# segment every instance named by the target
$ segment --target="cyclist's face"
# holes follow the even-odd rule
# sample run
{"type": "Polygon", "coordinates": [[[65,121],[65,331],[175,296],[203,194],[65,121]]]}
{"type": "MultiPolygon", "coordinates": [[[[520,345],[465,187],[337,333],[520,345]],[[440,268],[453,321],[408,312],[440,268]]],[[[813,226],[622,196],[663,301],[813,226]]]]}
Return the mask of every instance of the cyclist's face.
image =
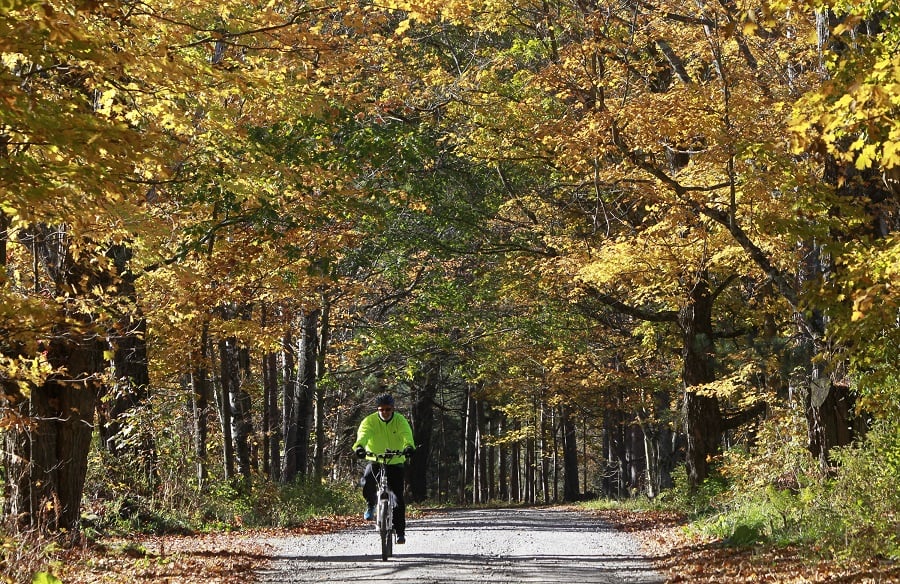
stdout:
{"type": "Polygon", "coordinates": [[[378,413],[380,418],[385,421],[390,420],[393,414],[393,406],[382,405],[378,407],[378,413]]]}

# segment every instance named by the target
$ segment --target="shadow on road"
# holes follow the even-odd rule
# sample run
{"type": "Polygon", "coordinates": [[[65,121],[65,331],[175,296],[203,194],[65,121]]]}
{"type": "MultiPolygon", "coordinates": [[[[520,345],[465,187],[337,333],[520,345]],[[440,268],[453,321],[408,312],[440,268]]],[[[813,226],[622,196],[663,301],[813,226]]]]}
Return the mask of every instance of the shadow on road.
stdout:
{"type": "Polygon", "coordinates": [[[615,532],[614,528],[604,523],[599,523],[596,518],[592,518],[576,513],[557,510],[525,509],[502,509],[500,510],[468,510],[452,511],[445,514],[433,514],[415,521],[417,531],[458,529],[468,531],[485,531],[526,530],[534,532],[548,531],[553,532],[591,532],[604,531],[615,532]]]}
{"type": "Polygon", "coordinates": [[[322,583],[351,582],[436,583],[465,582],[494,584],[529,582],[578,584],[597,583],[661,583],[663,579],[638,552],[636,543],[595,518],[569,511],[534,509],[507,509],[503,510],[470,510],[435,513],[410,521],[407,533],[409,544],[395,547],[395,554],[388,562],[381,561],[378,539],[373,529],[357,529],[331,535],[304,539],[282,547],[269,570],[260,573],[260,581],[269,583],[310,582],[322,583]]]}

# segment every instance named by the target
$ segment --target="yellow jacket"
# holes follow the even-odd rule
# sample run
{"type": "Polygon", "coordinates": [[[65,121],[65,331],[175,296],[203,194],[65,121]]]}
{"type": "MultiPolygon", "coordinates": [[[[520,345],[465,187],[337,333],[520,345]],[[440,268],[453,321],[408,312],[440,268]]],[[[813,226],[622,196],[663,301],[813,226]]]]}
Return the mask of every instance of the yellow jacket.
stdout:
{"type": "MultiPolygon", "coordinates": [[[[364,418],[358,429],[356,441],[351,449],[355,450],[361,445],[368,452],[380,454],[387,450],[403,451],[407,446],[414,447],[414,440],[412,430],[408,421],[403,415],[395,411],[391,419],[386,422],[381,420],[377,412],[371,414],[364,418]]],[[[407,459],[402,454],[391,458],[390,465],[403,464],[407,459]]],[[[375,461],[375,457],[366,455],[367,460],[375,461]]]]}

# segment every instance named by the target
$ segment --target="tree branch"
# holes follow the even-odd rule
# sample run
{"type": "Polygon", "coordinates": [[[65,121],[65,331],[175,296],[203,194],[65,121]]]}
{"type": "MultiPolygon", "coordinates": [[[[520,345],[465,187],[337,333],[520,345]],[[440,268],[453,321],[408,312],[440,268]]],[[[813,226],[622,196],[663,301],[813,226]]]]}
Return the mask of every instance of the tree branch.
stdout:
{"type": "Polygon", "coordinates": [[[589,284],[585,284],[592,297],[600,302],[617,310],[622,313],[644,321],[655,322],[676,322],[678,317],[678,312],[674,310],[663,310],[657,311],[649,310],[629,305],[616,298],[601,291],[589,284]]]}
{"type": "Polygon", "coordinates": [[[798,309],[797,291],[791,286],[783,272],[774,266],[764,251],[755,244],[731,216],[724,211],[704,205],[697,204],[696,208],[698,212],[712,219],[727,229],[732,236],[750,256],[753,260],[771,279],[781,294],[789,303],[794,310],[798,309]]]}
{"type": "Polygon", "coordinates": [[[654,42],[663,54],[676,75],[683,84],[692,84],[692,80],[690,76],[687,72],[680,57],[676,54],[666,40],[662,39],[658,39],[654,42]]]}
{"type": "Polygon", "coordinates": [[[209,228],[207,232],[201,237],[195,241],[191,242],[183,242],[180,246],[179,250],[173,255],[161,261],[146,266],[135,277],[136,280],[141,274],[153,272],[161,268],[175,263],[184,260],[191,251],[196,250],[202,245],[211,241],[217,231],[226,227],[240,223],[247,218],[244,216],[234,216],[236,217],[227,218],[209,228]]]}

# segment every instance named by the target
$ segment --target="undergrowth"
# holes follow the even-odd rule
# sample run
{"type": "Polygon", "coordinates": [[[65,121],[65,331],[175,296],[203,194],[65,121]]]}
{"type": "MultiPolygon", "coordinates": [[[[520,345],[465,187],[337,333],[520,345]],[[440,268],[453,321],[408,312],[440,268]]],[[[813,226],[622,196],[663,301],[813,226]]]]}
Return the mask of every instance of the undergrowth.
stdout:
{"type": "Polygon", "coordinates": [[[295,527],[312,518],[346,514],[355,511],[359,507],[360,497],[358,490],[346,485],[311,480],[300,480],[286,484],[277,484],[265,479],[253,480],[250,487],[240,483],[220,482],[210,486],[207,490],[173,495],[149,494],[131,491],[119,493],[112,497],[94,496],[85,501],[84,525],[87,529],[105,533],[178,533],[234,530],[243,528],[280,527],[295,527]]]}
{"type": "MultiPolygon", "coordinates": [[[[729,477],[728,487],[713,499],[713,513],[698,523],[702,529],[736,545],[770,542],[777,545],[800,544],[816,554],[827,557],[864,557],[900,559],[900,493],[897,489],[897,479],[900,475],[900,425],[896,422],[880,422],[873,426],[864,439],[845,447],[832,449],[830,459],[833,465],[823,470],[804,448],[805,441],[799,436],[777,443],[774,436],[763,437],[759,442],[766,445],[745,451],[728,452],[722,470],[729,477]]],[[[760,431],[776,435],[786,422],[775,419],[760,431]]]]}
{"type": "Polygon", "coordinates": [[[80,531],[50,535],[40,534],[39,530],[23,531],[0,525],[0,582],[30,583],[52,565],[65,549],[94,545],[108,538],[130,538],[143,534],[183,534],[232,531],[251,528],[288,528],[298,526],[311,519],[356,513],[362,501],[358,488],[350,484],[301,479],[287,484],[274,483],[266,477],[255,477],[247,481],[229,481],[219,478],[208,481],[206,489],[198,489],[195,480],[174,476],[148,478],[145,467],[132,457],[116,457],[96,448],[91,456],[84,492],[80,531]]]}
{"type": "Polygon", "coordinates": [[[636,510],[663,510],[679,512],[689,518],[688,531],[718,539],[727,545],[744,547],[762,544],[776,546],[796,545],[817,557],[836,559],[849,557],[900,560],[900,490],[897,486],[900,475],[900,421],[881,422],[874,425],[863,440],[831,452],[831,468],[822,469],[805,448],[805,436],[796,417],[785,415],[769,419],[760,429],[757,447],[746,449],[733,449],[725,453],[708,479],[696,489],[690,489],[683,466],[674,473],[675,486],[653,500],[644,499],[587,503],[601,509],[603,505],[636,510]]]}

